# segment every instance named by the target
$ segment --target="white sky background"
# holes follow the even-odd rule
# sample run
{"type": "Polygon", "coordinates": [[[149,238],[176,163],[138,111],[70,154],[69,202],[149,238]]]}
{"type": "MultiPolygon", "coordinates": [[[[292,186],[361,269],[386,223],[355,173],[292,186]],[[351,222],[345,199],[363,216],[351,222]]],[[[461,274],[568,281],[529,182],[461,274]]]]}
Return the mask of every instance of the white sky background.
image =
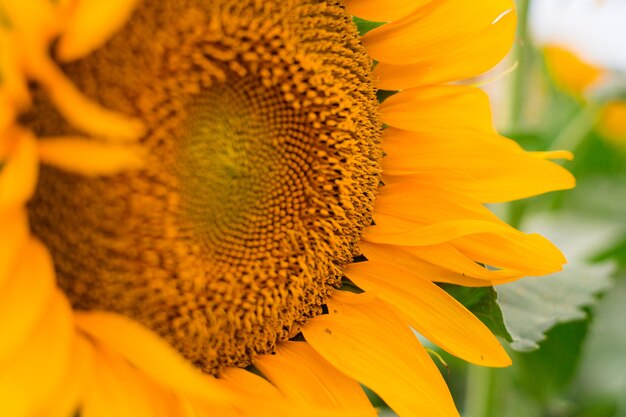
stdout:
{"type": "Polygon", "coordinates": [[[626,71],[626,0],[532,0],[529,23],[531,34],[538,45],[557,44],[575,53],[588,62],[605,68],[621,71],[626,71]]]}

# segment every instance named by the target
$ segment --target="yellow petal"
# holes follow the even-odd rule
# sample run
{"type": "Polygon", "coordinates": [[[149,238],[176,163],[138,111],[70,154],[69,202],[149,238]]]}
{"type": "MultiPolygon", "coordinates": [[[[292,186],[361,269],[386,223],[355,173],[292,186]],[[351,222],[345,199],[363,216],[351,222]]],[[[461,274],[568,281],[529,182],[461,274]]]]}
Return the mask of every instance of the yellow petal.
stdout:
{"type": "Polygon", "coordinates": [[[496,22],[483,27],[473,36],[455,39],[447,53],[416,55],[417,61],[411,64],[396,64],[380,63],[374,68],[373,73],[378,88],[389,90],[399,90],[424,85],[442,83],[465,79],[477,76],[489,70],[504,58],[510,49],[515,36],[516,22],[516,12],[512,9],[508,9],[496,22]]]}
{"type": "Polygon", "coordinates": [[[283,342],[278,346],[274,355],[263,355],[253,363],[285,396],[306,406],[313,404],[331,409],[362,410],[362,415],[377,416],[365,394],[357,382],[341,373],[307,344],[302,342],[283,342]]]}
{"type": "Polygon", "coordinates": [[[26,108],[30,103],[30,97],[26,77],[19,64],[17,46],[9,37],[0,31],[0,72],[2,75],[0,82],[0,93],[7,108],[0,112],[0,132],[9,125],[8,121],[13,119],[16,110],[20,110],[26,108]],[[11,113],[4,113],[9,110],[11,113]]]}
{"type": "Polygon", "coordinates": [[[581,97],[585,91],[599,81],[604,72],[602,69],[584,61],[574,53],[556,45],[552,45],[544,48],[544,55],[550,72],[558,86],[564,90],[577,97],[581,97]]]}
{"type": "Polygon", "coordinates": [[[626,101],[620,100],[609,100],[604,106],[600,112],[600,115],[598,119],[598,127],[601,134],[606,138],[615,144],[622,147],[626,144],[626,101]]]}
{"type": "Polygon", "coordinates": [[[56,34],[63,20],[61,14],[62,11],[58,2],[54,2],[42,0],[23,0],[19,1],[3,1],[1,5],[7,19],[10,23],[11,33],[17,33],[20,39],[31,48],[29,51],[18,51],[28,54],[34,49],[38,49],[45,50],[48,43],[56,34]]]}
{"type": "Polygon", "coordinates": [[[390,310],[379,301],[349,305],[329,299],[328,304],[329,314],[315,317],[303,329],[303,333],[308,343],[329,362],[343,373],[357,380],[377,392],[396,413],[402,416],[459,416],[444,380],[426,352],[410,329],[390,310]]]}
{"type": "Polygon", "coordinates": [[[103,312],[76,312],[76,322],[79,329],[123,356],[136,367],[162,384],[197,397],[218,403],[230,402],[233,398],[232,393],[219,384],[216,379],[202,374],[189,363],[166,342],[150,331],[139,324],[124,317],[115,314],[103,312]]]}
{"type": "Polygon", "coordinates": [[[514,6],[511,0],[485,0],[478,2],[468,2],[464,0],[440,0],[427,3],[404,18],[378,28],[366,34],[363,38],[364,43],[371,56],[377,61],[392,64],[410,64],[426,59],[434,60],[445,55],[452,54],[470,39],[477,36],[492,24],[496,24],[505,13],[510,13],[514,6]]]}
{"type": "Polygon", "coordinates": [[[374,220],[377,225],[367,228],[363,238],[369,242],[395,245],[400,246],[428,246],[450,241],[463,236],[481,233],[511,233],[502,226],[494,223],[477,220],[457,220],[447,221],[425,226],[420,226],[411,221],[375,212],[374,220]]]}
{"type": "Polygon", "coordinates": [[[285,398],[277,388],[265,379],[241,368],[229,367],[223,373],[220,378],[225,380],[229,384],[237,391],[243,391],[263,396],[267,398],[275,398],[278,400],[285,398]]]}
{"type": "MultiPolygon", "coordinates": [[[[465,254],[451,243],[442,243],[437,245],[413,247],[402,247],[409,253],[425,261],[442,268],[448,269],[459,274],[474,278],[495,281],[502,279],[506,279],[521,278],[524,274],[519,271],[509,269],[503,270],[494,270],[481,266],[465,254]]],[[[432,280],[439,282],[436,278],[432,280]]]]}
{"type": "Polygon", "coordinates": [[[47,406],[45,411],[39,413],[39,417],[72,417],[77,415],[79,406],[83,399],[86,387],[90,385],[93,377],[94,355],[93,347],[90,342],[77,333],[75,333],[69,368],[62,383],[58,386],[56,392],[52,397],[54,400],[47,406]]]}
{"type": "Polygon", "coordinates": [[[422,182],[414,182],[409,180],[390,184],[380,188],[376,203],[376,213],[382,213],[413,221],[417,226],[428,225],[439,222],[457,220],[477,220],[496,223],[511,230],[511,228],[503,222],[483,205],[472,198],[442,188],[437,184],[429,184],[422,182]]]}
{"type": "Polygon", "coordinates": [[[406,267],[412,270],[412,266],[421,268],[413,270],[417,273],[434,282],[446,282],[469,286],[483,286],[506,282],[520,278],[525,275],[522,272],[510,269],[504,270],[493,270],[481,266],[450,243],[443,243],[435,245],[414,247],[376,244],[362,245],[364,253],[369,259],[374,259],[385,262],[386,260],[379,255],[394,247],[399,253],[392,262],[406,267]],[[369,254],[375,257],[370,258],[368,254],[373,246],[379,254],[369,254]],[[382,247],[386,251],[381,251],[382,247]]]}
{"type": "Polygon", "coordinates": [[[36,328],[17,354],[11,360],[0,365],[0,391],[2,395],[2,417],[23,417],[40,413],[47,408],[49,403],[57,400],[51,396],[57,391],[69,366],[73,331],[71,309],[65,297],[60,291],[56,291],[47,308],[36,328]]]}
{"type": "Polygon", "coordinates": [[[387,263],[369,261],[348,265],[344,271],[345,275],[365,291],[376,291],[379,298],[396,308],[407,321],[409,325],[433,342],[450,353],[474,364],[485,366],[507,366],[512,363],[505,351],[487,327],[462,305],[438,286],[406,269],[387,263]]]}
{"type": "Polygon", "coordinates": [[[174,408],[172,393],[157,385],[121,357],[108,349],[98,347],[96,351],[91,382],[87,388],[81,409],[80,415],[84,417],[108,417],[112,416],[127,417],[170,417],[174,408]]]}
{"type": "Polygon", "coordinates": [[[19,254],[23,252],[25,246],[28,241],[29,233],[27,212],[23,207],[17,209],[0,212],[0,224],[3,226],[0,229],[0,288],[3,288],[6,282],[14,277],[8,273],[13,267],[19,254]]]}
{"type": "Polygon", "coordinates": [[[63,61],[70,61],[82,58],[101,46],[116,32],[124,25],[139,2],[139,0],[111,0],[107,1],[89,0],[80,0],[73,11],[64,33],[60,39],[57,50],[59,58],[63,61]]]}
{"type": "MultiPolygon", "coordinates": [[[[437,246],[445,247],[446,242],[468,260],[498,268],[501,273],[532,275],[543,275],[559,271],[566,260],[556,247],[540,235],[522,233],[512,228],[492,222],[469,220],[450,221],[421,227],[408,220],[389,215],[375,214],[374,219],[376,225],[368,228],[364,236],[364,241],[380,244],[380,243],[407,248],[420,255],[430,252],[437,246]]],[[[473,267],[470,262],[465,262],[473,267]]]]}
{"type": "Polygon", "coordinates": [[[103,143],[76,138],[53,138],[39,141],[39,156],[43,162],[65,170],[83,175],[112,175],[127,170],[140,168],[143,163],[141,148],[114,144],[103,143]]]}
{"type": "MultiPolygon", "coordinates": [[[[17,110],[14,105],[6,94],[2,90],[2,86],[0,86],[0,132],[4,132],[9,129],[12,124],[14,123],[17,116],[17,110]]],[[[6,150],[2,149],[2,145],[0,145],[0,161],[3,161],[6,157],[6,150]]]]}
{"type": "Polygon", "coordinates": [[[526,234],[520,232],[505,234],[480,234],[462,237],[454,240],[452,244],[468,257],[474,261],[506,270],[518,271],[526,275],[539,276],[561,271],[563,265],[567,262],[560,250],[545,238],[537,234],[526,234]]]}
{"type": "Polygon", "coordinates": [[[65,76],[55,65],[46,58],[42,59],[32,65],[35,67],[30,69],[36,79],[47,88],[50,96],[57,108],[68,121],[77,128],[93,136],[120,141],[130,141],[138,139],[143,135],[145,130],[143,124],[138,120],[104,108],[84,96],[65,76]]]}
{"type": "MultiPolygon", "coordinates": [[[[445,266],[439,266],[424,260],[419,257],[412,254],[411,250],[416,248],[400,247],[392,245],[378,244],[363,241],[358,244],[368,260],[383,262],[392,263],[410,270],[424,279],[430,280],[434,282],[438,282],[453,283],[470,287],[479,287],[492,285],[494,279],[504,279],[501,277],[488,276],[470,277],[463,273],[450,269],[445,266]]],[[[520,274],[510,278],[520,278],[520,274]]]]}
{"type": "Polygon", "coordinates": [[[405,130],[390,128],[383,133],[383,147],[387,155],[383,160],[383,172],[385,176],[385,182],[394,182],[393,176],[399,177],[395,182],[412,180],[426,184],[435,182],[444,187],[464,194],[482,202],[498,202],[509,201],[555,190],[572,188],[575,184],[575,179],[567,170],[551,162],[530,155],[497,135],[490,135],[475,131],[461,130],[452,130],[447,132],[423,133],[409,132],[405,130]]]}
{"type": "Polygon", "coordinates": [[[416,251],[425,246],[431,246],[448,242],[468,259],[505,270],[511,270],[529,275],[542,275],[560,270],[565,260],[557,248],[539,235],[525,234],[511,227],[499,219],[481,204],[474,200],[431,184],[415,183],[404,181],[382,187],[376,202],[376,210],[373,216],[375,225],[367,228],[363,238],[368,242],[409,247],[419,247],[416,251]]]}
{"type": "MultiPolygon", "coordinates": [[[[354,406],[348,409],[329,408],[314,401],[309,403],[304,407],[301,399],[296,396],[287,396],[267,380],[261,377],[239,368],[227,368],[221,376],[219,381],[241,397],[229,408],[220,409],[219,413],[215,413],[215,405],[207,403],[196,410],[205,411],[210,415],[225,413],[230,416],[271,417],[279,416],[284,417],[316,417],[321,415],[331,417],[366,417],[371,416],[371,410],[364,409],[354,406]]],[[[292,384],[300,385],[292,380],[292,384]]]]}
{"type": "Polygon", "coordinates": [[[28,132],[19,130],[13,133],[14,144],[7,160],[0,171],[0,211],[24,205],[34,192],[37,180],[38,172],[38,168],[37,147],[35,138],[28,132]]]}
{"type": "Polygon", "coordinates": [[[345,6],[348,12],[353,15],[369,21],[379,22],[394,21],[406,16],[416,9],[433,0],[386,0],[384,3],[379,0],[345,0],[345,6]]]}
{"type": "Polygon", "coordinates": [[[47,249],[39,242],[32,237],[29,242],[22,248],[9,273],[8,278],[0,290],[0,329],[2,329],[2,336],[0,340],[0,363],[4,362],[14,355],[24,344],[27,339],[33,337],[32,332],[42,320],[42,316],[48,307],[55,291],[55,284],[53,264],[47,249]]]}
{"type": "Polygon", "coordinates": [[[392,127],[421,132],[448,132],[454,129],[472,129],[495,134],[488,96],[482,91],[475,87],[459,85],[441,85],[437,86],[422,87],[405,90],[390,97],[381,104],[380,108],[383,122],[392,127]]]}

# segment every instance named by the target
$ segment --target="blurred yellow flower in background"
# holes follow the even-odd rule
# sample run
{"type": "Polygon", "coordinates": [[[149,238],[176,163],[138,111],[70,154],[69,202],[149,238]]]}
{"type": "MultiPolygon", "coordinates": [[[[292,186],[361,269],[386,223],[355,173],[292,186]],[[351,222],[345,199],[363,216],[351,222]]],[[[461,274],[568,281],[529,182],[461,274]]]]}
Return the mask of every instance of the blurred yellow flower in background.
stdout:
{"type": "Polygon", "coordinates": [[[576,2],[565,0],[548,0],[533,2],[531,27],[535,40],[543,49],[548,69],[556,85],[579,100],[585,101],[603,102],[598,111],[596,123],[599,132],[613,144],[623,144],[626,136],[626,120],[623,109],[626,103],[620,96],[626,88],[624,77],[626,70],[626,55],[624,51],[624,40],[626,36],[626,27],[623,23],[626,16],[626,4],[618,0],[597,1],[593,0],[583,0],[576,2]],[[607,91],[613,93],[618,92],[617,97],[603,97],[607,91]]]}

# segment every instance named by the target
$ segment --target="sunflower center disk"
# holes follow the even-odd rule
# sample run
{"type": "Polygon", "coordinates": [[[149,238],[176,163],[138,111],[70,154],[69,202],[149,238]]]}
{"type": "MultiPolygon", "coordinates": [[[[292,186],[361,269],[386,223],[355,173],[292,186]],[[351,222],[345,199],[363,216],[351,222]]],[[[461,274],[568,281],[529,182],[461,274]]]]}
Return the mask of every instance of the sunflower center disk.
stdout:
{"type": "MultiPolygon", "coordinates": [[[[372,207],[380,175],[380,125],[370,74],[371,65],[351,21],[339,3],[332,1],[173,1],[145,2],[121,33],[90,57],[66,67],[66,72],[89,95],[108,107],[143,118],[150,131],[141,141],[150,152],[145,169],[109,177],[84,177],[44,167],[38,189],[29,211],[34,232],[49,246],[54,258],[59,284],[77,309],[111,311],[131,317],[157,332],[191,361],[209,373],[217,374],[226,366],[247,366],[255,355],[272,351],[277,343],[296,335],[308,318],[318,315],[327,296],[341,283],[342,267],[354,257],[362,230],[371,222],[372,207]]],[[[74,133],[44,100],[40,100],[28,123],[41,136],[74,133]]]]}

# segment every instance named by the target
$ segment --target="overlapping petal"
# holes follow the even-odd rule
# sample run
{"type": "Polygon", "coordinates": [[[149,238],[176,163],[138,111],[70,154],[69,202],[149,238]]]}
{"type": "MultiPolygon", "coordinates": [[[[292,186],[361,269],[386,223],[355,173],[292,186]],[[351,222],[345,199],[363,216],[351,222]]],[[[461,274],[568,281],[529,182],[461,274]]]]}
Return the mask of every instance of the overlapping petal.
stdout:
{"type": "Polygon", "coordinates": [[[46,248],[37,240],[30,238],[29,242],[23,246],[8,272],[8,276],[0,280],[0,323],[2,334],[0,341],[0,364],[4,363],[23,346],[28,338],[32,338],[36,328],[41,322],[43,317],[56,293],[53,267],[51,258],[46,248]]]}
{"type": "Polygon", "coordinates": [[[572,188],[575,184],[575,179],[568,171],[551,162],[528,153],[498,136],[476,131],[460,130],[451,130],[446,133],[440,132],[412,132],[405,130],[390,128],[384,131],[384,148],[387,155],[383,160],[383,170],[388,182],[401,181],[416,181],[415,185],[439,183],[442,187],[462,193],[478,201],[491,203],[515,200],[551,191],[572,188]],[[394,180],[394,176],[401,176],[394,180]]]}
{"type": "Polygon", "coordinates": [[[380,299],[393,306],[409,325],[436,344],[451,353],[475,364],[486,366],[508,366],[511,362],[503,348],[485,325],[457,301],[435,284],[396,264],[372,261],[349,265],[345,271],[346,276],[357,285],[367,291],[374,291],[380,299]],[[393,280],[385,279],[391,275],[393,280]]]}
{"type": "Polygon", "coordinates": [[[79,0],[70,16],[69,20],[58,43],[57,50],[60,60],[70,61],[82,58],[101,46],[116,32],[124,25],[139,2],[139,0],[110,0],[105,2],[96,0],[79,0]]]}
{"type": "Polygon", "coordinates": [[[38,323],[31,333],[29,339],[23,343],[19,353],[7,361],[4,357],[0,363],[0,390],[3,394],[2,409],[2,417],[21,417],[40,414],[44,415],[47,406],[50,401],[54,400],[53,396],[62,382],[69,368],[73,329],[71,308],[64,295],[56,289],[54,294],[46,305],[45,312],[40,315],[38,323]]]}
{"type": "Polygon", "coordinates": [[[28,132],[16,127],[2,138],[5,142],[0,145],[8,145],[9,150],[0,171],[0,212],[9,209],[16,209],[24,205],[34,192],[36,184],[39,167],[38,163],[36,141],[33,135],[28,132]]]}
{"type": "Polygon", "coordinates": [[[376,29],[366,34],[363,38],[366,47],[371,56],[378,61],[389,64],[404,65],[431,60],[444,59],[467,45],[468,40],[477,36],[491,25],[498,24],[505,15],[512,12],[514,6],[512,0],[489,0],[469,3],[463,0],[434,0],[423,4],[407,16],[376,29]]]}
{"type": "Polygon", "coordinates": [[[171,392],[159,386],[152,381],[140,370],[134,367],[122,357],[106,348],[98,347],[95,352],[96,356],[93,364],[92,373],[83,400],[80,415],[87,417],[105,417],[109,416],[132,417],[167,417],[173,415],[175,408],[174,396],[171,392]]]}
{"type": "Polygon", "coordinates": [[[344,375],[311,348],[308,344],[300,342],[283,342],[277,349],[275,355],[266,355],[260,358],[255,362],[255,366],[288,398],[301,402],[303,406],[314,404],[331,409],[355,410],[362,410],[362,415],[377,416],[365,394],[356,381],[344,375]]]}
{"type": "Polygon", "coordinates": [[[400,415],[458,416],[451,397],[440,373],[424,349],[407,326],[403,325],[398,316],[378,301],[363,303],[346,304],[346,295],[335,297],[328,301],[329,314],[316,317],[302,330],[308,343],[319,353],[339,370],[364,384],[375,391],[400,415]]]}
{"type": "Polygon", "coordinates": [[[185,392],[193,396],[220,404],[232,402],[235,397],[232,392],[220,384],[214,379],[201,373],[187,362],[169,345],[156,335],[139,324],[122,316],[103,312],[81,312],[76,314],[76,323],[80,331],[108,347],[132,363],[135,367],[164,385],[174,387],[180,392],[185,392]]]}
{"type": "Polygon", "coordinates": [[[42,162],[78,174],[89,176],[109,175],[124,171],[136,169],[142,166],[144,162],[141,148],[132,146],[91,141],[80,138],[49,138],[40,140],[38,145],[39,157],[42,162]]]}

